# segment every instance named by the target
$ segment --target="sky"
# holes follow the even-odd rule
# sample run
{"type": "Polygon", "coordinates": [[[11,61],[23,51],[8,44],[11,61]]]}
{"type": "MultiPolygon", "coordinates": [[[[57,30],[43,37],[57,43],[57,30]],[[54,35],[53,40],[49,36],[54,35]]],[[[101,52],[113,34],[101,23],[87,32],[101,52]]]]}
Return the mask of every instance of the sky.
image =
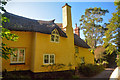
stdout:
{"type": "MultiPolygon", "coordinates": [[[[114,6],[114,2],[112,0],[108,0],[110,1],[108,2],[105,0],[103,1],[105,2],[87,2],[89,1],[83,2],[73,2],[71,1],[67,2],[68,1],[64,2],[56,2],[53,0],[53,2],[49,2],[35,1],[31,0],[28,2],[29,1],[23,2],[26,0],[22,1],[18,1],[14,0],[9,2],[8,3],[5,7],[6,10],[11,13],[21,16],[33,19],[40,20],[47,20],[47,21],[55,19],[55,23],[62,23],[62,6],[64,6],[66,2],[70,5],[71,6],[72,20],[72,25],[74,29],[75,27],[75,23],[77,23],[78,27],[80,23],[79,21],[81,16],[84,15],[85,9],[92,7],[92,8],[95,7],[101,7],[103,9],[108,9],[109,13],[107,13],[104,17],[103,15],[103,19],[104,19],[102,24],[104,23],[108,23],[109,19],[113,18],[112,17],[112,13],[116,11],[115,10],[116,6],[114,6]]],[[[80,30],[80,36],[82,39],[86,39],[85,38],[83,34],[83,32],[84,31],[80,30]]],[[[76,1],[78,0],[74,0],[76,1]]]]}

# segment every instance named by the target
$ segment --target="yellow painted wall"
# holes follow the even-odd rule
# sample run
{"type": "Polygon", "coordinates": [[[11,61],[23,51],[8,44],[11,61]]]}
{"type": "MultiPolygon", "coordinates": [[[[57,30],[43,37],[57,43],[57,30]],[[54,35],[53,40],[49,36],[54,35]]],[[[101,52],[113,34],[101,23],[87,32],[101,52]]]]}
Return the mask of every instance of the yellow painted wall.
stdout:
{"type": "MultiPolygon", "coordinates": [[[[32,32],[24,32],[20,31],[22,32],[18,31],[11,31],[11,33],[13,33],[19,36],[19,37],[18,41],[12,41],[4,39],[2,41],[7,44],[7,46],[14,48],[25,48],[25,64],[17,65],[10,65],[10,59],[7,60],[3,59],[2,60],[2,70],[7,69],[8,71],[19,70],[30,70],[31,58],[32,57],[31,54],[32,48],[32,44],[30,44],[34,41],[31,39],[33,39],[32,35],[33,36],[32,32]]],[[[10,58],[10,55],[9,56],[10,58]]]]}
{"type": "MultiPolygon", "coordinates": [[[[55,64],[65,64],[67,67],[69,63],[73,64],[74,62],[74,48],[72,48],[70,43],[67,41],[69,41],[68,38],[62,37],[60,37],[60,39],[59,43],[51,42],[50,39],[50,35],[46,34],[44,34],[36,32],[36,44],[33,45],[35,45],[35,49],[34,62],[34,69],[31,71],[36,72],[38,72],[49,71],[47,70],[43,67],[40,66],[45,64],[43,64],[43,54],[55,54],[55,64]]],[[[66,68],[65,69],[65,70],[69,68],[68,67],[66,68]]]]}
{"type": "MultiPolygon", "coordinates": [[[[30,70],[34,72],[46,72],[44,71],[48,72],[49,70],[48,71],[45,67],[41,67],[41,65],[45,65],[43,63],[43,54],[55,54],[55,64],[65,64],[65,67],[61,70],[68,70],[69,68],[68,66],[70,62],[73,66],[72,68],[75,68],[74,59],[75,48],[72,46],[74,46],[73,39],[66,38],[64,37],[60,37],[60,39],[59,43],[51,42],[50,39],[50,35],[48,34],[44,34],[37,32],[24,32],[16,31],[12,31],[12,33],[14,33],[19,36],[19,37],[18,41],[12,42],[14,41],[9,41],[5,39],[3,39],[3,41],[5,44],[6,42],[9,47],[21,48],[25,48],[25,64],[17,65],[10,65],[10,59],[6,60],[3,59],[2,62],[2,70],[7,69],[8,71],[21,70],[30,70]]],[[[94,57],[92,53],[87,50],[89,49],[85,48],[79,47],[79,57],[85,57],[85,63],[94,63],[94,57]]],[[[77,60],[78,62],[81,60],[77,60]]]]}
{"type": "MultiPolygon", "coordinates": [[[[55,54],[55,63],[64,64],[67,66],[68,66],[69,63],[74,64],[74,48],[70,46],[74,46],[73,45],[73,44],[71,45],[69,40],[69,39],[64,37],[60,37],[60,41],[59,43],[51,42],[50,39],[50,35],[48,34],[44,34],[37,32],[24,32],[16,31],[12,31],[12,33],[13,33],[19,36],[19,37],[18,41],[11,41],[4,39],[3,38],[3,42],[7,44],[9,47],[16,48],[25,48],[25,66],[24,64],[14,65],[10,65],[10,59],[7,60],[3,59],[2,62],[2,66],[3,64],[2,68],[3,70],[6,69],[9,71],[18,70],[30,70],[34,72],[41,72],[45,71],[45,68],[41,67],[42,64],[43,66],[43,54],[55,54]]],[[[68,67],[66,67],[65,70],[69,68],[68,67]]],[[[74,42],[71,42],[72,43],[74,42]]]]}
{"type": "Polygon", "coordinates": [[[85,64],[94,64],[94,55],[87,49],[89,48],[85,48],[79,47],[79,53],[74,54],[77,56],[75,59],[76,66],[81,63],[81,57],[84,57],[85,59],[85,64]]]}

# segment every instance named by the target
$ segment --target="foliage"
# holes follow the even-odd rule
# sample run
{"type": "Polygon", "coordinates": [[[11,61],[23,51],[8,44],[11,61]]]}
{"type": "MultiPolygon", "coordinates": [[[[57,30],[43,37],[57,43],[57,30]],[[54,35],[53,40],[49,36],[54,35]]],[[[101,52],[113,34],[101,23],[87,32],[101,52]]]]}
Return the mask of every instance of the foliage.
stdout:
{"type": "Polygon", "coordinates": [[[118,56],[116,60],[118,66],[120,66],[120,53],[119,51],[118,56]]]}
{"type": "Polygon", "coordinates": [[[0,10],[6,12],[5,7],[4,9],[4,5],[6,5],[9,0],[1,0],[0,3],[0,10]]]}
{"type": "Polygon", "coordinates": [[[77,75],[72,75],[72,78],[74,79],[78,79],[81,78],[77,75]]]}
{"type": "MultiPolygon", "coordinates": [[[[111,19],[108,21],[111,23],[106,25],[106,26],[108,29],[105,33],[105,38],[103,38],[104,42],[104,45],[103,45],[106,49],[107,54],[112,54],[114,50],[115,51],[118,52],[115,54],[119,54],[120,50],[120,0],[119,2],[115,2],[113,3],[117,6],[116,10],[117,11],[111,14],[113,15],[111,19]]],[[[119,64],[118,66],[120,66],[119,64]]]]}
{"type": "Polygon", "coordinates": [[[103,54],[105,54],[96,60],[96,64],[104,65],[106,67],[115,67],[116,65],[115,61],[116,59],[116,55],[117,57],[116,52],[115,50],[112,54],[108,54],[104,52],[103,54]]]}
{"type": "Polygon", "coordinates": [[[68,64],[69,70],[72,70],[72,64],[70,63],[68,64]]]}
{"type": "MultiPolygon", "coordinates": [[[[1,30],[0,35],[1,40],[2,39],[6,38],[7,40],[16,41],[18,38],[18,36],[10,32],[10,30],[4,28],[1,26],[5,24],[3,23],[9,22],[9,19],[6,17],[1,13],[0,12],[1,18],[0,16],[1,20],[0,22],[3,24],[0,26],[0,32],[1,30]]],[[[1,43],[2,48],[2,52],[0,52],[0,56],[1,56],[5,59],[9,59],[8,55],[11,54],[13,54],[14,49],[12,49],[9,47],[7,47],[7,44],[1,42],[0,45],[1,43]]],[[[4,0],[0,1],[1,6],[0,4],[0,7],[1,11],[6,12],[6,9],[5,11],[4,7],[7,3],[9,0],[4,0]]]]}
{"type": "Polygon", "coordinates": [[[94,54],[94,51],[96,50],[92,49],[89,49],[90,52],[94,54]]]}
{"type": "Polygon", "coordinates": [[[64,67],[66,66],[63,64],[50,64],[48,65],[44,65],[40,66],[43,67],[47,68],[47,70],[51,72],[56,71],[63,68],[64,67]]]}
{"type": "Polygon", "coordinates": [[[109,63],[106,61],[102,61],[101,63],[97,63],[97,65],[107,65],[109,63]]]}
{"type": "Polygon", "coordinates": [[[104,70],[104,67],[102,65],[98,65],[88,64],[82,64],[84,65],[79,65],[79,72],[83,74],[84,75],[90,77],[88,76],[93,76],[99,73],[104,70]]]}
{"type": "Polygon", "coordinates": [[[91,49],[95,49],[97,44],[100,43],[98,44],[102,44],[103,43],[102,38],[104,35],[104,31],[107,30],[103,27],[102,27],[100,23],[102,23],[103,19],[102,16],[106,14],[107,12],[108,14],[108,10],[105,10],[100,8],[94,7],[96,8],[89,8],[85,10],[85,15],[82,15],[80,20],[81,24],[80,23],[82,30],[83,28],[83,32],[85,36],[85,39],[87,40],[85,40],[91,48],[91,49]]]}

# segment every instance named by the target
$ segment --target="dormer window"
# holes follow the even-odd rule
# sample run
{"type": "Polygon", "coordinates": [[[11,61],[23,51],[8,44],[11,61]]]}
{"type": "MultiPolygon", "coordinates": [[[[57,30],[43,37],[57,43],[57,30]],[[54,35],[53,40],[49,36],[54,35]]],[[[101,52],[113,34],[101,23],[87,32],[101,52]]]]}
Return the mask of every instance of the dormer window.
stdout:
{"type": "Polygon", "coordinates": [[[59,34],[57,30],[58,29],[54,29],[51,34],[51,41],[54,42],[59,42],[59,34]]]}

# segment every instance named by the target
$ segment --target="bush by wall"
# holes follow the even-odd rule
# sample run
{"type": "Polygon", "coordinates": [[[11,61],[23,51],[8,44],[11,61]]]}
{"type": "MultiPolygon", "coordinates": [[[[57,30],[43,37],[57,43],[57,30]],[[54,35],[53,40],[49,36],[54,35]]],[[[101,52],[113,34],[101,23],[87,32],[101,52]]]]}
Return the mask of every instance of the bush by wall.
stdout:
{"type": "Polygon", "coordinates": [[[79,69],[78,67],[79,72],[86,76],[89,76],[87,77],[93,76],[103,71],[104,70],[104,66],[103,65],[99,65],[87,64],[86,64],[79,65],[79,69]]]}

